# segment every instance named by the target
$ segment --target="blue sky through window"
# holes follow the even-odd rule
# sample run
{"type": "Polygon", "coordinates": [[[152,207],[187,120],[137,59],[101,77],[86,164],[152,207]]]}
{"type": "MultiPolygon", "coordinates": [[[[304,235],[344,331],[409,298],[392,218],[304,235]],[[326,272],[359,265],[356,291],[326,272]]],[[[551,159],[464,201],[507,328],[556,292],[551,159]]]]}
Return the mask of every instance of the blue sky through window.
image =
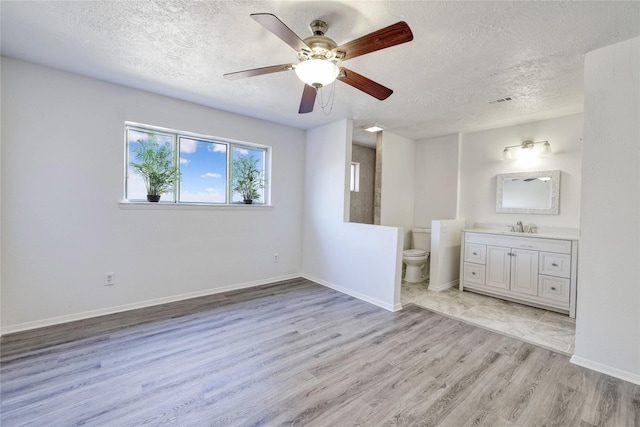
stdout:
{"type": "Polygon", "coordinates": [[[226,184],[227,180],[226,161],[227,144],[182,137],[179,140],[180,148],[180,169],[182,173],[182,179],[180,185],[180,202],[226,203],[226,184]]]}

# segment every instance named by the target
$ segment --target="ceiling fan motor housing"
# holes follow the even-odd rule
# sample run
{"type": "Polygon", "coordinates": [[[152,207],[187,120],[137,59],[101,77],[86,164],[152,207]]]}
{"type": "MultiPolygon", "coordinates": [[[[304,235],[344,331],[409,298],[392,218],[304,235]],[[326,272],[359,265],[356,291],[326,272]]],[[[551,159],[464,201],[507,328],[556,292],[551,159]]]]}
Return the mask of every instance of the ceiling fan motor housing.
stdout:
{"type": "Polygon", "coordinates": [[[337,46],[336,42],[329,38],[324,36],[311,36],[304,39],[304,43],[309,46],[309,50],[305,49],[298,52],[298,57],[300,61],[311,59],[319,59],[332,61],[337,59],[334,50],[337,46]]]}
{"type": "Polygon", "coordinates": [[[304,42],[310,49],[303,49],[298,52],[298,59],[301,61],[312,59],[319,59],[329,61],[336,63],[341,57],[335,50],[338,45],[335,41],[329,38],[324,35],[329,27],[325,21],[319,20],[315,20],[310,23],[309,27],[313,35],[304,39],[304,42]]]}

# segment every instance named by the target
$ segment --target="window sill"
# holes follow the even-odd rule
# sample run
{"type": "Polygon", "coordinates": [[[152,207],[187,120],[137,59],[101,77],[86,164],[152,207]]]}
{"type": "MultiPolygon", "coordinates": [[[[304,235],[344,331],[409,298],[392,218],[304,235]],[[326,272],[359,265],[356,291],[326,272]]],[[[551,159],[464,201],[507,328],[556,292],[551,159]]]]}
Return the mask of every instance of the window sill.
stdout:
{"type": "Polygon", "coordinates": [[[274,206],[272,205],[254,204],[215,204],[193,203],[182,203],[160,202],[156,203],[142,201],[138,202],[124,201],[120,201],[119,204],[120,209],[131,210],[218,210],[222,211],[226,210],[237,211],[253,210],[262,211],[268,211],[273,210],[274,206]]]}

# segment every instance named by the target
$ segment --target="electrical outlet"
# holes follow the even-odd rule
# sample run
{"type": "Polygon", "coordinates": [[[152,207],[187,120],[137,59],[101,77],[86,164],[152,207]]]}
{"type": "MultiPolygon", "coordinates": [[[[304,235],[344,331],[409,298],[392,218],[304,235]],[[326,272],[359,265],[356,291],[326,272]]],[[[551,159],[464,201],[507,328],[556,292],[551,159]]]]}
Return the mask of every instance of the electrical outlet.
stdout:
{"type": "Polygon", "coordinates": [[[115,273],[111,272],[107,273],[104,273],[104,285],[106,286],[110,286],[115,284],[115,273]]]}
{"type": "Polygon", "coordinates": [[[278,263],[279,259],[279,256],[276,252],[273,257],[273,261],[274,263],[278,263]]]}

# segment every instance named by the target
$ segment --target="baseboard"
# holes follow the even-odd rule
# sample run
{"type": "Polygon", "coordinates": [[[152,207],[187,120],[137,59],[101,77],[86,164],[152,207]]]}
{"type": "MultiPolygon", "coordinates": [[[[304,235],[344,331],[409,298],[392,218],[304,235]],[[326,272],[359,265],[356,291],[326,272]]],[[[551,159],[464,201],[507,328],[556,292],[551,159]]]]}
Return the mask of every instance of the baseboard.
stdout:
{"type": "Polygon", "coordinates": [[[357,292],[326,281],[322,279],[306,274],[302,274],[301,277],[327,287],[356,298],[369,303],[373,304],[386,310],[394,312],[402,309],[402,305],[400,303],[393,305],[387,303],[357,292]]]}
{"type": "Polygon", "coordinates": [[[605,374],[637,385],[640,385],[640,375],[622,370],[574,355],[570,359],[570,363],[580,366],[605,374]]]}
{"type": "Polygon", "coordinates": [[[459,280],[457,279],[453,281],[445,284],[435,285],[431,285],[433,284],[429,283],[428,288],[428,290],[439,292],[455,287],[459,285],[459,280]]]}
{"type": "Polygon", "coordinates": [[[230,285],[219,288],[205,290],[176,295],[172,296],[123,305],[62,316],[18,324],[2,328],[0,336],[7,334],[25,331],[80,320],[127,311],[142,308],[190,299],[241,289],[249,288],[281,281],[302,277],[300,273],[296,274],[275,277],[267,279],[230,285]]]}

